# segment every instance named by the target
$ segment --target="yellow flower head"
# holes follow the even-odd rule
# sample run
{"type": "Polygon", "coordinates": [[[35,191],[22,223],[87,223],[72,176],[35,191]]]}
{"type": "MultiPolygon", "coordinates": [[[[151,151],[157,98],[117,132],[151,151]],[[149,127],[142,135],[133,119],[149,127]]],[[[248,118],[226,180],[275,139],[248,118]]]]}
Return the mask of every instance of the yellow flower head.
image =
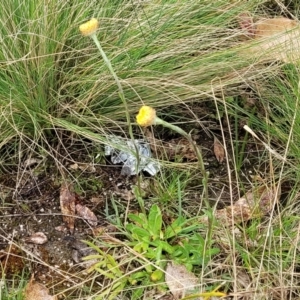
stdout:
{"type": "Polygon", "coordinates": [[[92,19],[85,23],[79,26],[79,29],[82,35],[87,36],[89,36],[95,33],[98,28],[98,20],[96,18],[92,18],[92,19]]]}
{"type": "Polygon", "coordinates": [[[148,127],[146,126],[154,125],[156,120],[156,110],[149,106],[142,106],[139,111],[138,115],[136,116],[136,120],[139,125],[143,127],[148,127]]]}

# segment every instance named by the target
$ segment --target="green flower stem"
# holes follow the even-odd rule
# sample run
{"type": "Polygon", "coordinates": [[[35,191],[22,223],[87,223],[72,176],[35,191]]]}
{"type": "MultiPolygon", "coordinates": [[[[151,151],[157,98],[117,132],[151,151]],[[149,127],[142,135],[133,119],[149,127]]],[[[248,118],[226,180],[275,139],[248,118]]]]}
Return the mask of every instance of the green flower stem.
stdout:
{"type": "Polygon", "coordinates": [[[108,68],[114,78],[116,82],[120,93],[124,95],[123,89],[119,80],[119,79],[116,74],[112,66],[110,61],[103,50],[99,41],[95,33],[91,35],[91,37],[95,43],[100,52],[102,57],[108,68]]]}
{"type": "Polygon", "coordinates": [[[123,103],[125,110],[126,117],[129,128],[130,137],[133,139],[132,127],[131,124],[130,120],[130,116],[127,103],[125,97],[123,89],[119,79],[114,70],[110,61],[103,50],[99,41],[95,33],[90,36],[95,43],[100,52],[103,59],[114,79],[118,87],[119,92],[119,96],[123,103]]]}
{"type": "MultiPolygon", "coordinates": [[[[209,202],[208,191],[208,178],[209,174],[206,172],[201,151],[199,147],[195,144],[190,135],[183,130],[179,127],[175,125],[168,123],[156,116],[155,121],[155,125],[159,124],[164,126],[178,133],[187,139],[192,146],[197,156],[200,169],[201,172],[203,177],[202,181],[204,189],[204,202],[206,206],[206,209],[211,211],[211,207],[209,202]]],[[[209,241],[210,241],[212,237],[213,227],[213,220],[212,216],[208,213],[208,228],[207,235],[208,239],[205,239],[205,246],[208,240],[209,241]]]]}
{"type": "Polygon", "coordinates": [[[204,200],[207,207],[205,208],[209,209],[210,207],[208,199],[208,173],[206,172],[201,151],[194,142],[189,134],[187,133],[179,127],[175,125],[169,123],[163,120],[158,117],[156,117],[155,121],[155,125],[162,125],[178,133],[187,139],[193,148],[197,156],[200,169],[201,172],[203,177],[203,183],[205,195],[204,200]]]}
{"type": "MultiPolygon", "coordinates": [[[[132,141],[134,140],[132,125],[130,120],[130,116],[127,103],[123,89],[119,79],[113,68],[111,63],[109,59],[106,55],[102,48],[100,43],[96,35],[96,33],[95,33],[90,36],[96,45],[100,52],[103,59],[114,79],[118,87],[119,93],[118,93],[120,98],[123,103],[125,109],[125,113],[129,132],[129,135],[132,141]]],[[[137,158],[137,167],[140,161],[137,147],[135,143],[134,144],[135,150],[137,158]]],[[[140,188],[140,179],[138,179],[138,184],[140,188]]],[[[128,208],[126,211],[126,220],[127,218],[127,214],[128,208]]]]}

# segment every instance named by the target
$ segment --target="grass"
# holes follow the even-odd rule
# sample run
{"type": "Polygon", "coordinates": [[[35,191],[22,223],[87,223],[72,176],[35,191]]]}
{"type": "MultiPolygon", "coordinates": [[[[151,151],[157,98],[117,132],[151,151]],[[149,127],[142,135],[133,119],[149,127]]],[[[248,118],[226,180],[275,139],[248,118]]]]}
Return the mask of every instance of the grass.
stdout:
{"type": "Polygon", "coordinates": [[[23,275],[19,277],[16,276],[13,280],[8,280],[4,278],[1,281],[1,288],[0,295],[2,299],[9,299],[20,300],[24,299],[23,290],[25,287],[27,283],[27,276],[23,275]]]}
{"type": "MultiPolygon", "coordinates": [[[[5,44],[1,54],[3,69],[1,91],[3,107],[3,131],[1,145],[5,145],[12,140],[22,141],[33,148],[38,147],[39,141],[43,141],[45,149],[49,139],[58,134],[60,128],[91,139],[105,142],[107,133],[103,128],[123,126],[124,118],[123,106],[118,95],[115,82],[105,66],[91,41],[79,36],[78,25],[92,15],[98,18],[101,24],[98,37],[111,60],[115,70],[122,83],[129,109],[129,113],[133,115],[137,112],[137,104],[147,103],[157,108],[190,101],[196,97],[206,101],[211,91],[210,80],[217,75],[221,77],[241,62],[239,58],[234,61],[233,52],[227,49],[235,44],[234,37],[238,34],[232,30],[227,28],[232,19],[242,8],[235,8],[225,2],[217,2],[214,6],[203,3],[204,9],[188,4],[176,6],[170,3],[160,4],[144,4],[134,5],[130,2],[120,5],[106,0],[93,10],[86,6],[85,0],[71,4],[49,5],[43,19],[37,16],[42,4],[38,1],[33,1],[26,15],[19,16],[26,5],[26,1],[9,1],[4,4],[2,23],[2,36],[6,37],[5,44]],[[227,43],[219,43],[220,37],[230,34],[227,43]],[[190,21],[184,25],[179,21],[180,14],[190,21]],[[231,59],[224,61],[226,55],[231,59]],[[8,84],[13,79],[14,85],[8,84]]],[[[237,80],[227,77],[221,86],[227,81],[233,83],[237,80]]]]}
{"type": "MultiPolygon", "coordinates": [[[[80,35],[78,26],[93,16],[101,22],[97,35],[122,85],[135,137],[143,136],[134,119],[140,106],[145,104],[156,107],[159,117],[194,133],[200,132],[205,168],[211,173],[208,182],[203,182],[196,163],[161,161],[163,168],[150,182],[147,188],[141,188],[146,178],[139,177],[134,192],[137,201],[120,201],[114,198],[110,199],[102,216],[115,226],[115,232],[108,241],[96,239],[88,243],[96,252],[97,263],[83,281],[67,288],[53,287],[56,294],[68,295],[73,299],[112,299],[118,296],[124,299],[147,299],[168,291],[164,278],[167,261],[172,260],[184,265],[199,277],[200,291],[210,291],[220,286],[219,290],[243,299],[299,299],[299,263],[298,253],[299,231],[299,161],[300,157],[299,74],[299,65],[272,63],[264,64],[241,55],[243,46],[236,16],[247,10],[262,15],[268,12],[268,5],[263,1],[240,1],[238,6],[231,1],[114,1],[88,2],[84,0],[66,2],[31,0],[3,0],[0,5],[0,33],[2,45],[0,52],[0,112],[1,116],[0,157],[2,173],[21,172],[24,161],[29,157],[43,157],[52,162],[61,173],[60,178],[72,178],[81,188],[93,185],[97,191],[104,187],[100,184],[97,188],[95,176],[88,180],[84,172],[72,172],[66,166],[76,158],[72,153],[80,143],[80,160],[87,162],[101,152],[103,145],[108,144],[119,149],[123,147],[109,140],[110,134],[129,137],[129,125],[124,112],[124,105],[118,94],[118,87],[91,40],[80,35]],[[280,203],[274,203],[268,215],[238,224],[233,228],[214,218],[214,210],[232,204],[254,186],[263,185],[270,187],[277,183],[281,185],[280,203]],[[227,154],[223,165],[214,164],[212,149],[213,134],[222,142],[227,154]],[[246,122],[259,137],[261,142],[245,132],[242,127],[246,122]],[[261,140],[287,160],[277,159],[264,147],[261,140]],[[206,183],[212,207],[207,208],[203,198],[206,183]],[[213,220],[208,229],[202,221],[205,214],[213,220]]],[[[5,288],[1,289],[1,299],[22,299],[22,289],[28,275],[22,275],[22,279],[15,285],[6,278],[2,279],[5,288]]],[[[173,134],[157,126],[156,134],[168,138],[173,134]]],[[[77,274],[62,273],[66,281],[69,275],[81,278],[81,271],[77,274]]],[[[296,5],[288,8],[294,14],[298,14],[296,5]]],[[[3,201],[0,210],[10,203],[3,201]]]]}

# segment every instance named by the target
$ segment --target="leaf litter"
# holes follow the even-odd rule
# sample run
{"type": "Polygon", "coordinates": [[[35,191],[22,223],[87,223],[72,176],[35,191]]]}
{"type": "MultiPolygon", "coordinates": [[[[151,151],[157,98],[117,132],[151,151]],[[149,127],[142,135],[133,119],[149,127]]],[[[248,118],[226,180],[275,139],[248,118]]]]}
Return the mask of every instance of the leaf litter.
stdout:
{"type": "Polygon", "coordinates": [[[170,291],[175,299],[192,299],[203,300],[207,299],[216,300],[220,297],[226,296],[226,294],[221,292],[214,291],[208,292],[199,292],[200,287],[199,280],[192,272],[188,271],[186,267],[183,265],[176,264],[172,261],[167,264],[165,277],[165,281],[170,291]]]}
{"type": "Polygon", "coordinates": [[[80,204],[76,204],[76,207],[75,205],[77,215],[79,216],[88,222],[91,226],[96,227],[98,221],[96,215],[87,207],[80,204]]]}
{"type": "Polygon", "coordinates": [[[195,289],[198,284],[198,279],[193,273],[188,271],[185,266],[181,265],[178,265],[173,262],[171,262],[167,264],[165,277],[165,281],[170,291],[174,297],[176,299],[180,299],[185,296],[193,292],[190,292],[195,289]]]}
{"type": "Polygon", "coordinates": [[[37,232],[33,234],[28,237],[24,238],[25,242],[30,243],[37,244],[41,245],[46,243],[48,240],[47,236],[42,232],[37,232]]]}
{"type": "Polygon", "coordinates": [[[224,161],[225,155],[225,151],[223,146],[217,138],[215,136],[214,141],[214,153],[219,163],[222,163],[224,161]]]}
{"type": "MultiPolygon", "coordinates": [[[[277,202],[280,196],[280,190],[279,185],[268,186],[266,185],[260,185],[262,186],[254,187],[248,191],[244,196],[240,198],[233,204],[221,209],[215,211],[214,216],[219,222],[228,226],[234,225],[251,220],[251,219],[261,217],[267,215],[272,209],[277,202]]],[[[202,216],[201,219],[202,222],[207,223],[209,218],[206,216],[202,216]]]]}
{"type": "Polygon", "coordinates": [[[25,288],[24,295],[25,300],[57,300],[59,299],[55,296],[50,295],[49,290],[47,287],[42,284],[35,281],[35,280],[33,275],[25,288]]]}
{"type": "Polygon", "coordinates": [[[70,190],[71,187],[70,184],[65,183],[61,185],[60,194],[60,206],[64,222],[68,228],[71,234],[75,233],[74,232],[75,220],[75,209],[76,197],[75,193],[70,190]]]}
{"type": "Polygon", "coordinates": [[[66,184],[62,184],[60,192],[60,203],[61,211],[63,216],[63,220],[72,235],[74,233],[75,223],[76,213],[80,217],[88,222],[91,226],[96,227],[98,220],[95,214],[86,206],[79,204],[79,197],[75,193],[71,191],[72,188],[70,184],[64,183],[66,184]]]}

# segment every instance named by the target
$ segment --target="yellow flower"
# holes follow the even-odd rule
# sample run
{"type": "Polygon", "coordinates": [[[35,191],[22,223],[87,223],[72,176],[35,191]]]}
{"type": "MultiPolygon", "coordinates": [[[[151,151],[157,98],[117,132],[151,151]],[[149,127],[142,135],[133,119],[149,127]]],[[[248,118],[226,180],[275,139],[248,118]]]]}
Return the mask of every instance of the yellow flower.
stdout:
{"type": "Polygon", "coordinates": [[[156,111],[152,107],[146,106],[142,106],[139,111],[138,115],[136,116],[136,120],[139,125],[145,127],[152,125],[154,125],[156,120],[156,111]]]}
{"type": "Polygon", "coordinates": [[[87,36],[89,36],[95,33],[98,28],[98,20],[96,18],[92,18],[92,19],[85,23],[79,26],[79,29],[82,35],[87,36]]]}

